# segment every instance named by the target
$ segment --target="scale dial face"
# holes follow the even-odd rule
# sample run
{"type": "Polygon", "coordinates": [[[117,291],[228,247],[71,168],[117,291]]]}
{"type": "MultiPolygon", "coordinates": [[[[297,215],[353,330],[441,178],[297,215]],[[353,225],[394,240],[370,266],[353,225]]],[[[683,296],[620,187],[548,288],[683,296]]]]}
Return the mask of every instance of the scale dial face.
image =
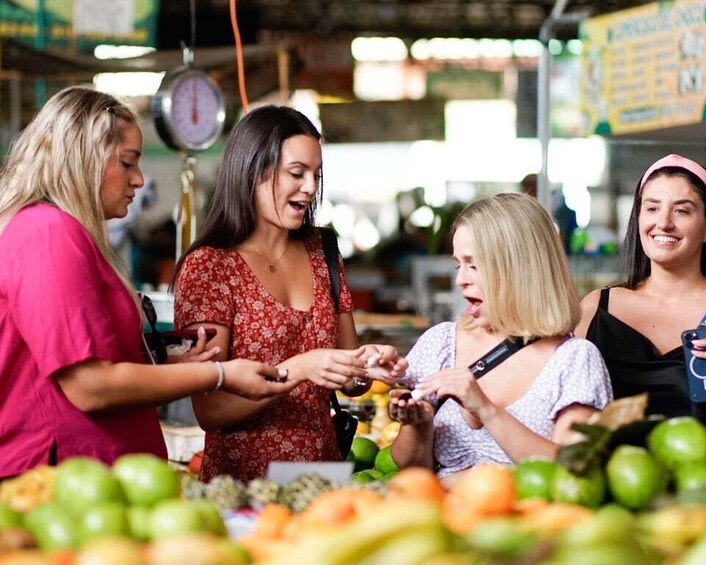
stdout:
{"type": "Polygon", "coordinates": [[[225,107],[223,97],[219,88],[205,73],[187,68],[174,71],[166,74],[152,104],[152,110],[158,132],[167,145],[175,149],[194,151],[206,149],[213,145],[222,132],[225,118],[225,107]]]}

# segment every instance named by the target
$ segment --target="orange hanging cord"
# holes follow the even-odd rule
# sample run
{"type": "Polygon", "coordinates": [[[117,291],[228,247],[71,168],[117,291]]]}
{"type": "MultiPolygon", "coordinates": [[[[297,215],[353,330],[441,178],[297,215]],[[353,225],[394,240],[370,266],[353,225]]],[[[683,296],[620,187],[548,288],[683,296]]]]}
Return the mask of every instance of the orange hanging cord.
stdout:
{"type": "Polygon", "coordinates": [[[236,0],[230,0],[230,11],[231,23],[235,39],[236,48],[237,66],[238,80],[239,90],[243,111],[247,111],[249,108],[249,104],[246,91],[244,67],[243,48],[236,13],[236,0]]]}

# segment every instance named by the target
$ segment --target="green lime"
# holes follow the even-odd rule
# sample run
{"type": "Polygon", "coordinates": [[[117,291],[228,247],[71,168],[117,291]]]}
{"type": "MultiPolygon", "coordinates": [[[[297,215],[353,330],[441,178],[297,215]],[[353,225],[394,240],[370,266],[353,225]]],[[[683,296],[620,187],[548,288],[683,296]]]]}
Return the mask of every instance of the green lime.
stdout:
{"type": "Polygon", "coordinates": [[[584,476],[575,475],[563,466],[559,466],[556,471],[552,480],[551,495],[552,500],[559,502],[563,502],[577,504],[593,508],[600,506],[605,496],[605,479],[602,471],[599,467],[592,470],[584,476]]]}
{"type": "Polygon", "coordinates": [[[375,458],[374,464],[374,468],[378,470],[385,475],[399,471],[399,468],[392,457],[391,452],[391,446],[389,445],[381,449],[380,449],[375,458]]]}
{"type": "Polygon", "coordinates": [[[635,518],[629,510],[617,504],[607,504],[596,511],[594,515],[587,520],[581,521],[567,528],[560,536],[561,543],[568,546],[579,546],[583,547],[594,546],[600,546],[613,543],[619,543],[634,536],[636,528],[635,518]]]}
{"type": "Polygon", "coordinates": [[[706,461],[699,461],[685,464],[676,469],[674,473],[675,484],[677,492],[696,490],[706,490],[706,461]]]}
{"type": "Polygon", "coordinates": [[[366,469],[353,473],[350,478],[354,482],[363,484],[382,479],[382,473],[376,469],[366,469]]]}
{"type": "Polygon", "coordinates": [[[647,438],[647,445],[654,456],[672,471],[683,464],[699,461],[706,461],[706,427],[693,417],[683,416],[669,419],[659,423],[649,434],[647,438]]]}
{"type": "Polygon", "coordinates": [[[518,499],[531,498],[540,498],[548,501],[551,500],[551,487],[554,475],[559,465],[557,462],[551,459],[540,457],[530,457],[519,462],[514,469],[514,476],[518,499]]]}
{"type": "Polygon", "coordinates": [[[22,514],[15,510],[8,505],[0,502],[0,530],[13,527],[21,527],[23,524],[22,514]]]}
{"type": "Polygon", "coordinates": [[[621,445],[612,454],[606,466],[606,474],[608,487],[614,499],[623,506],[634,510],[646,508],[653,502],[655,498],[665,491],[668,481],[668,474],[664,466],[653,457],[646,448],[630,445],[621,445]]]}
{"type": "Polygon", "coordinates": [[[501,518],[492,518],[482,521],[475,526],[467,538],[473,548],[508,557],[513,556],[518,557],[524,555],[534,547],[538,541],[536,535],[525,530],[519,521],[503,517],[501,518]]]}
{"type": "Polygon", "coordinates": [[[380,450],[378,445],[371,439],[361,436],[356,436],[353,440],[350,453],[347,459],[355,463],[356,470],[373,468],[377,454],[380,450]]]}

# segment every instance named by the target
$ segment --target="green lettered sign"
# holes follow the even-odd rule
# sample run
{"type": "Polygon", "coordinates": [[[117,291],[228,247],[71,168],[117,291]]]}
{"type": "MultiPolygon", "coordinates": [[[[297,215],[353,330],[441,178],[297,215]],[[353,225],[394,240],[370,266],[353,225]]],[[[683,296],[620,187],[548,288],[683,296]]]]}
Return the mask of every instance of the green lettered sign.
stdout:
{"type": "Polygon", "coordinates": [[[89,51],[97,44],[110,44],[156,46],[156,29],[159,0],[0,0],[0,37],[9,38],[30,43],[38,47],[47,46],[57,47],[72,46],[81,51],[89,51]]]}

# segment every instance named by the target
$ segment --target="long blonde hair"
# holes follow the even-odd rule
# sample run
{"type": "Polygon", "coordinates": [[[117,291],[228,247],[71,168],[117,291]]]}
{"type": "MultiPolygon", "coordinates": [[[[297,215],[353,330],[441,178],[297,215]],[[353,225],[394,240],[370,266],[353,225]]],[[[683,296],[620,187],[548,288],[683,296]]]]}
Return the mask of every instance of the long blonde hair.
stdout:
{"type": "Polygon", "coordinates": [[[116,150],[126,126],[139,123],[136,114],[113,96],[84,87],[69,87],[52,96],[14,141],[0,171],[0,229],[22,208],[43,201],[51,203],[72,216],[84,226],[105,258],[113,267],[129,291],[134,292],[117,255],[110,243],[101,202],[101,183],[107,163],[116,150]]]}
{"type": "Polygon", "coordinates": [[[512,193],[483,198],[468,205],[454,221],[452,232],[464,225],[469,230],[479,277],[483,285],[485,314],[494,330],[509,335],[525,337],[548,337],[569,335],[580,319],[579,299],[557,229],[547,211],[533,197],[512,193]]]}

